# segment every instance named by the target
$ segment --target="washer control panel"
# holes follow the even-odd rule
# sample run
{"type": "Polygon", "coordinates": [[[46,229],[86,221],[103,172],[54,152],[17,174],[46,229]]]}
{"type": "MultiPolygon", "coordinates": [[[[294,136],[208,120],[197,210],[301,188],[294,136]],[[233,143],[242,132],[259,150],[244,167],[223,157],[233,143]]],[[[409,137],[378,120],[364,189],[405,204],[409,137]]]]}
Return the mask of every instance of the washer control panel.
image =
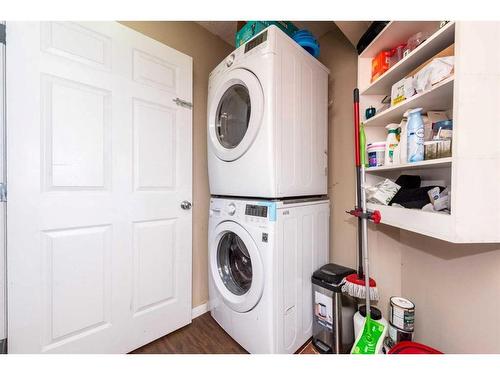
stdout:
{"type": "Polygon", "coordinates": [[[262,217],[266,218],[267,216],[268,207],[267,206],[253,205],[247,204],[245,208],[245,215],[260,217],[262,217]]]}

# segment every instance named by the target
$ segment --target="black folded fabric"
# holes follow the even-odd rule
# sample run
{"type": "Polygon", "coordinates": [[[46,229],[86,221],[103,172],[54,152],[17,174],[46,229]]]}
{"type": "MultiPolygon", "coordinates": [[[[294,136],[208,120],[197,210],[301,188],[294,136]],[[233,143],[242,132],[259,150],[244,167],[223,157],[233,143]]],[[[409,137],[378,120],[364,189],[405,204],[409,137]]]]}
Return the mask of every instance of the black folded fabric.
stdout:
{"type": "MultiPolygon", "coordinates": [[[[430,189],[434,188],[436,186],[424,186],[426,187],[408,188],[401,188],[389,203],[389,205],[396,203],[406,208],[415,208],[420,209],[430,202],[430,199],[427,193],[430,189]]],[[[444,187],[439,186],[440,192],[444,190],[444,187]]]]}
{"type": "Polygon", "coordinates": [[[421,179],[420,176],[416,175],[400,175],[396,181],[394,182],[403,188],[419,188],[421,183],[421,179]]]}

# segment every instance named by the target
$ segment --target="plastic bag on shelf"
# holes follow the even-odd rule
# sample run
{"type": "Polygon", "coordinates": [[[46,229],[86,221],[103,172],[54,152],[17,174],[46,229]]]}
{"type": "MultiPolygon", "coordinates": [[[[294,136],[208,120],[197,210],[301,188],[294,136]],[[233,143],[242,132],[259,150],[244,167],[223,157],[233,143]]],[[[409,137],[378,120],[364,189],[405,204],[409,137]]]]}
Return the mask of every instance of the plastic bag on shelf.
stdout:
{"type": "Polygon", "coordinates": [[[445,57],[436,58],[433,60],[414,75],[413,86],[418,94],[425,91],[431,89],[432,85],[436,84],[447,78],[452,74],[454,67],[454,56],[449,56],[445,57]]]}
{"type": "Polygon", "coordinates": [[[384,179],[386,180],[380,182],[373,186],[365,188],[366,190],[367,202],[385,205],[389,203],[399,190],[401,187],[389,179],[384,179]]]}

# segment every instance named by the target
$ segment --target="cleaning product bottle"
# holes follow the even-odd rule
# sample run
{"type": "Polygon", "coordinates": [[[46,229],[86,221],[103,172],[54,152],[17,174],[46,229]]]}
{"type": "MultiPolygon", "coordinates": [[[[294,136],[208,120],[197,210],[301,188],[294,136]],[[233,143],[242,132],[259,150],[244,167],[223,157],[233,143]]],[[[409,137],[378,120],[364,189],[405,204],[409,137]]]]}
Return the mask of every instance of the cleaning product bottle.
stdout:
{"type": "MultiPolygon", "coordinates": [[[[363,327],[364,323],[366,319],[366,305],[361,305],[358,310],[355,314],[353,318],[354,324],[354,334],[356,338],[359,334],[363,327]]],[[[381,311],[377,308],[371,305],[371,318],[376,321],[382,324],[388,328],[389,326],[387,320],[383,317],[381,311]]]]}
{"type": "Polygon", "coordinates": [[[406,164],[407,162],[407,117],[403,117],[403,118],[400,123],[400,135],[399,144],[397,148],[397,152],[399,153],[399,159],[401,164],[406,164]]]}
{"type": "Polygon", "coordinates": [[[399,124],[391,123],[386,126],[388,133],[386,140],[384,165],[388,166],[393,165],[399,164],[400,162],[399,158],[396,159],[395,151],[397,146],[398,146],[399,142],[397,135],[398,135],[399,124]]]}
{"type": "Polygon", "coordinates": [[[407,158],[408,162],[416,162],[424,160],[424,124],[421,113],[422,108],[418,108],[410,111],[408,115],[407,134],[407,138],[408,142],[407,147],[407,158]]]}
{"type": "Polygon", "coordinates": [[[366,167],[368,167],[367,149],[366,146],[366,137],[364,129],[364,125],[362,121],[360,124],[359,132],[360,148],[360,163],[366,167]]]}

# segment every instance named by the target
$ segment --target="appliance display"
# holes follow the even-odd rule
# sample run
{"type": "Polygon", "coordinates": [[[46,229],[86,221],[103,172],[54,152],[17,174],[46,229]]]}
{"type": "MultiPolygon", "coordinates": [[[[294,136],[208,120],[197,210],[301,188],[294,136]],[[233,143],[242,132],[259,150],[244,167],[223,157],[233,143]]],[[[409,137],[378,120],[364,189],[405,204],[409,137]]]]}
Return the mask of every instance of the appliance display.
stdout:
{"type": "Polygon", "coordinates": [[[293,200],[260,200],[228,197],[211,199],[209,223],[209,296],[212,316],[225,331],[250,353],[294,353],[312,336],[313,318],[311,313],[312,297],[311,278],[313,271],[328,261],[329,201],[324,198],[293,200]]]}
{"type": "Polygon", "coordinates": [[[211,195],[270,198],[327,195],[327,146],[328,80],[329,70],[277,27],[270,26],[251,40],[234,51],[211,72],[209,82],[207,129],[209,185],[211,195]]]}

